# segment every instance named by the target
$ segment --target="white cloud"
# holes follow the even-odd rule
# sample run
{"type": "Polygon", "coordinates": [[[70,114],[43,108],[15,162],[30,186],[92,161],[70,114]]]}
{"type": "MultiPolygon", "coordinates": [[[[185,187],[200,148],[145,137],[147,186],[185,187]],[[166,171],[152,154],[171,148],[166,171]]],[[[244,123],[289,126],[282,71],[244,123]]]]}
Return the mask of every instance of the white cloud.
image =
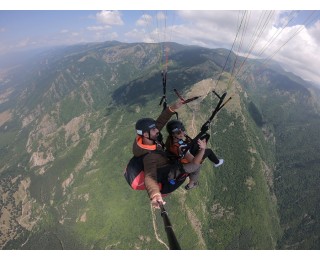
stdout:
{"type": "Polygon", "coordinates": [[[217,47],[231,48],[232,44],[236,38],[236,35],[242,42],[242,50],[247,50],[255,39],[255,37],[259,37],[261,39],[263,35],[267,34],[269,28],[272,28],[272,24],[276,17],[276,13],[272,11],[225,11],[181,11],[177,13],[186,21],[183,25],[179,26],[173,35],[178,35],[182,38],[184,33],[186,39],[194,40],[197,42],[203,42],[206,46],[217,47]],[[260,27],[265,30],[260,30],[261,35],[257,35],[257,26],[259,26],[259,20],[260,22],[260,27]],[[241,29],[237,35],[238,29],[241,24],[241,29]],[[261,23],[264,19],[264,24],[261,23]]]}
{"type": "Polygon", "coordinates": [[[91,26],[87,27],[87,30],[92,31],[103,31],[107,29],[109,29],[112,27],[107,25],[105,26],[91,26]]]}
{"type": "Polygon", "coordinates": [[[100,23],[108,25],[123,25],[123,21],[122,21],[120,12],[116,11],[102,11],[98,13],[97,12],[96,17],[97,21],[100,23]]]}
{"type": "Polygon", "coordinates": [[[166,18],[167,18],[165,13],[162,11],[158,12],[157,11],[156,17],[158,21],[162,20],[166,20],[166,18]]]}
{"type": "Polygon", "coordinates": [[[151,35],[144,30],[142,30],[134,29],[130,31],[126,33],[125,32],[125,37],[131,41],[139,41],[149,43],[154,43],[155,41],[151,36],[151,35]]]}
{"type": "Polygon", "coordinates": [[[144,27],[148,26],[151,22],[152,20],[152,16],[147,14],[144,14],[137,20],[136,25],[139,26],[144,27]]]}
{"type": "Polygon", "coordinates": [[[318,46],[320,46],[320,20],[316,22],[308,31],[309,31],[310,35],[315,41],[318,46]]]}
{"type": "Polygon", "coordinates": [[[118,33],[114,32],[113,32],[109,34],[109,38],[113,40],[117,39],[119,37],[118,33]]]}
{"type": "Polygon", "coordinates": [[[167,31],[171,31],[172,41],[188,44],[193,44],[211,48],[222,48],[230,49],[235,40],[234,51],[245,55],[252,54],[248,57],[256,57],[267,60],[271,58],[279,63],[286,69],[296,74],[306,80],[312,80],[320,83],[320,76],[318,70],[318,64],[320,64],[320,22],[315,23],[312,27],[307,28],[302,24],[305,19],[301,19],[300,25],[297,19],[298,12],[293,12],[273,11],[250,11],[246,13],[243,11],[182,11],[176,12],[182,20],[181,25],[173,25],[167,31]],[[290,25],[291,21],[296,21],[294,26],[290,25]],[[242,30],[237,31],[241,24],[242,30]],[[237,41],[235,41],[237,33],[237,41]]]}
{"type": "MultiPolygon", "coordinates": [[[[320,82],[320,77],[318,68],[318,64],[320,64],[320,57],[318,54],[320,51],[319,45],[314,38],[306,28],[305,28],[293,37],[289,42],[285,44],[273,58],[280,63],[281,63],[284,68],[298,75],[304,79],[313,81],[320,82]]],[[[286,37],[292,36],[294,32],[297,32],[297,27],[301,26],[296,26],[288,29],[285,33],[286,37]]]]}

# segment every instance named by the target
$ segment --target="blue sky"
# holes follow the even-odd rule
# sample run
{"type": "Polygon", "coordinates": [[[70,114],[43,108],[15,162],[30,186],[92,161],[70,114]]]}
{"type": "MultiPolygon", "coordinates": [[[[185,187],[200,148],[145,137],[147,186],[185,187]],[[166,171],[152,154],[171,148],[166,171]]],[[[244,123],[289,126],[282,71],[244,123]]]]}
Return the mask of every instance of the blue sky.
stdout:
{"type": "Polygon", "coordinates": [[[231,5],[235,10],[240,9],[240,11],[230,11],[230,0],[224,1],[217,6],[209,6],[201,0],[195,1],[169,1],[184,3],[171,5],[165,0],[160,1],[122,0],[105,2],[103,6],[99,1],[86,1],[86,4],[72,4],[80,1],[70,0],[50,2],[44,1],[37,3],[33,0],[27,1],[12,1],[0,4],[0,55],[14,51],[42,47],[114,40],[125,42],[151,42],[172,41],[184,44],[191,44],[211,48],[217,48],[221,47],[230,49],[234,41],[241,22],[246,23],[246,27],[240,31],[242,46],[232,49],[240,54],[265,59],[273,59],[281,63],[285,69],[291,71],[305,79],[314,81],[320,84],[320,76],[317,68],[320,63],[320,11],[310,5],[309,0],[299,1],[292,0],[288,2],[299,2],[298,6],[290,5],[284,0],[280,1],[288,5],[279,6],[292,11],[281,11],[277,5],[267,5],[270,1],[260,2],[259,7],[249,4],[245,1],[237,1],[231,5]],[[300,6],[303,1],[305,8],[300,6]],[[150,6],[151,2],[157,2],[150,6]],[[300,11],[309,9],[311,11],[300,11]],[[68,2],[67,6],[64,2],[68,2]]]}

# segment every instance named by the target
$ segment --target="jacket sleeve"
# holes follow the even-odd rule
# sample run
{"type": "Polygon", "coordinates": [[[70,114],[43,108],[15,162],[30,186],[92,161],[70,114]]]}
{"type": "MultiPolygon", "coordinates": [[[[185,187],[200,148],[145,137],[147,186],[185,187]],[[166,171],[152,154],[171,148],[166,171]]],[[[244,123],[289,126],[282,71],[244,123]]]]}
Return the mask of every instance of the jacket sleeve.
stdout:
{"type": "Polygon", "coordinates": [[[171,117],[175,112],[173,112],[168,106],[166,109],[162,111],[162,112],[156,120],[156,125],[160,132],[162,129],[170,119],[171,117]]]}
{"type": "Polygon", "coordinates": [[[149,153],[151,154],[146,155],[143,160],[144,165],[145,181],[145,186],[150,199],[157,193],[160,193],[160,190],[157,179],[157,155],[153,153],[149,153]]]}

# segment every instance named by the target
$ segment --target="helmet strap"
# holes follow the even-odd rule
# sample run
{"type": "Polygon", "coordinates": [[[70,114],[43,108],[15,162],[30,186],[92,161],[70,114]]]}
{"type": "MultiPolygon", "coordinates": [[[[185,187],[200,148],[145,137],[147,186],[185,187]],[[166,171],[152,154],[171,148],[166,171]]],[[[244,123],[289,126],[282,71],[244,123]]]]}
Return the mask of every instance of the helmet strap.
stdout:
{"type": "Polygon", "coordinates": [[[143,137],[154,142],[154,144],[157,140],[151,138],[150,135],[150,130],[147,132],[144,133],[148,133],[148,136],[143,135],[143,137]]]}
{"type": "Polygon", "coordinates": [[[146,133],[148,133],[148,137],[147,137],[143,135],[143,137],[151,141],[153,141],[154,144],[158,144],[159,145],[164,146],[163,139],[163,137],[160,131],[159,134],[156,139],[154,139],[150,138],[150,130],[146,133]]]}

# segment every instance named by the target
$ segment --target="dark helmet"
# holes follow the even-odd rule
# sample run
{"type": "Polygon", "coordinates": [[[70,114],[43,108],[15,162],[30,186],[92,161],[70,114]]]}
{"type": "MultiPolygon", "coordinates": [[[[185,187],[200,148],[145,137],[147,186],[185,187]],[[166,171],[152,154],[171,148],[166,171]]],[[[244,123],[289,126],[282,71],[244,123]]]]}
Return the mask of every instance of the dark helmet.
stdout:
{"type": "Polygon", "coordinates": [[[174,132],[176,132],[180,130],[185,131],[185,128],[182,122],[178,120],[177,120],[173,119],[175,120],[171,120],[167,123],[166,127],[167,131],[171,136],[174,132]]]}
{"type": "Polygon", "coordinates": [[[139,119],[136,123],[136,126],[135,126],[137,134],[139,135],[143,135],[144,132],[149,132],[150,129],[155,128],[156,128],[156,121],[154,119],[150,118],[141,118],[143,119],[139,119]]]}

